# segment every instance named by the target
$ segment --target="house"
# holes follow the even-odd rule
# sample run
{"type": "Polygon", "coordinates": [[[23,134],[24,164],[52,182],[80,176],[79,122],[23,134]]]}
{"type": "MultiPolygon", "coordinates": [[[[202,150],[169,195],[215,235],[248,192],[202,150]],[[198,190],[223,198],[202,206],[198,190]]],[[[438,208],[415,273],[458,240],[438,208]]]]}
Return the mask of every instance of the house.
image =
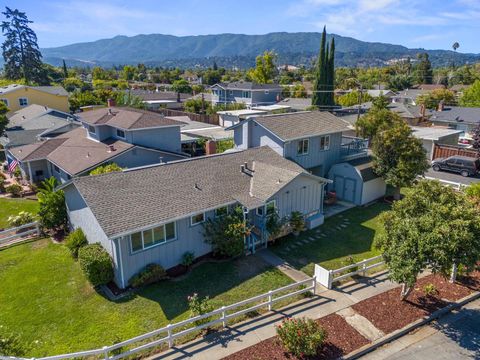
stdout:
{"type": "Polygon", "coordinates": [[[431,112],[429,120],[433,125],[440,126],[447,126],[450,128],[462,131],[461,137],[469,139],[473,138],[471,133],[474,128],[480,124],[480,107],[470,107],[448,106],[440,104],[437,110],[431,112]]]}
{"type": "Polygon", "coordinates": [[[364,157],[345,162],[339,163],[332,166],[327,177],[334,181],[328,187],[330,191],[335,191],[337,199],[353,203],[357,205],[364,205],[383,197],[385,195],[387,186],[384,180],[374,172],[373,165],[371,157],[364,157]]]}
{"type": "Polygon", "coordinates": [[[103,164],[114,162],[124,168],[128,168],[182,159],[188,156],[181,153],[180,128],[184,124],[156,113],[130,108],[117,108],[113,107],[94,110],[81,114],[80,120],[83,126],[54,138],[19,147],[8,148],[6,152],[7,160],[9,164],[13,161],[18,161],[23,175],[33,182],[37,182],[54,175],[62,184],[74,177],[88,174],[93,169],[103,164]]]}
{"type": "Polygon", "coordinates": [[[267,246],[266,220],[276,211],[280,217],[290,216],[293,211],[301,211],[310,227],[319,226],[323,221],[323,189],[328,180],[312,175],[293,162],[285,159],[267,146],[196,158],[109,174],[76,178],[60,187],[64,190],[70,223],[73,228],[82,228],[90,243],[100,243],[111,256],[114,264],[115,281],[119,287],[125,288],[130,278],[151,263],[158,263],[167,270],[181,263],[182,255],[187,252],[193,252],[196,258],[212,252],[211,246],[204,241],[203,223],[206,219],[223,216],[237,206],[243,207],[246,220],[254,228],[245,239],[246,252],[254,252],[256,248],[267,246]]]}
{"type": "Polygon", "coordinates": [[[310,109],[312,105],[312,99],[310,98],[286,98],[284,99],[283,99],[277,103],[278,105],[289,106],[292,110],[297,111],[305,111],[310,109]]]}
{"type": "Polygon", "coordinates": [[[218,111],[217,113],[219,116],[219,125],[226,128],[234,125],[239,123],[241,121],[246,119],[251,116],[258,115],[264,115],[268,112],[263,110],[245,109],[240,110],[234,110],[218,111]]]}
{"type": "Polygon", "coordinates": [[[365,140],[342,136],[342,132],[349,130],[348,123],[328,112],[310,111],[251,117],[227,129],[234,130],[234,141],[236,149],[245,149],[260,146],[268,145],[277,153],[285,158],[293,161],[314,174],[322,177],[326,175],[333,164],[360,156],[365,156],[367,149],[365,140]]]}
{"type": "Polygon", "coordinates": [[[274,104],[280,100],[282,88],[279,84],[259,84],[251,82],[237,81],[239,82],[221,83],[216,84],[211,87],[212,93],[212,105],[223,104],[242,103],[248,106],[247,107],[259,105],[269,105],[274,104]]]}
{"type": "Polygon", "coordinates": [[[192,96],[189,94],[178,93],[173,91],[158,91],[158,88],[156,91],[140,90],[127,90],[125,96],[135,96],[139,97],[149,110],[155,110],[164,107],[168,109],[183,109],[183,102],[192,96]]]}
{"type": "Polygon", "coordinates": [[[31,86],[14,84],[3,87],[0,87],[0,101],[2,101],[6,104],[10,111],[14,112],[29,105],[34,104],[45,106],[65,112],[69,111],[68,93],[62,86],[31,86]]]}
{"type": "Polygon", "coordinates": [[[6,147],[11,147],[31,144],[39,140],[44,139],[52,138],[81,126],[76,116],[71,114],[36,104],[32,104],[22,109],[18,110],[9,116],[9,121],[5,132],[5,136],[0,138],[0,143],[6,147]]]}
{"type": "Polygon", "coordinates": [[[433,161],[434,150],[435,144],[452,145],[458,145],[459,139],[460,134],[462,134],[462,130],[457,130],[449,128],[443,127],[434,126],[428,127],[418,127],[412,126],[412,133],[414,136],[422,141],[422,144],[427,153],[427,158],[429,161],[433,161]]]}

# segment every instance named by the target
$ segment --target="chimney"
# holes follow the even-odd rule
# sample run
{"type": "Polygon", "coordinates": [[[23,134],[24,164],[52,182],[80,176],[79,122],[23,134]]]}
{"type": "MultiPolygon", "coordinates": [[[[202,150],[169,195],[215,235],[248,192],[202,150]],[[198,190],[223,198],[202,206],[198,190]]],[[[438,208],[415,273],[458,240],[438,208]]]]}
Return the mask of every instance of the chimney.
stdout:
{"type": "Polygon", "coordinates": [[[211,155],[216,154],[216,142],[212,140],[208,140],[206,143],[205,147],[206,155],[211,155]]]}
{"type": "Polygon", "coordinates": [[[443,100],[441,101],[440,101],[438,105],[437,110],[438,111],[440,112],[444,110],[444,104],[443,100]]]}
{"type": "Polygon", "coordinates": [[[115,107],[116,105],[116,103],[114,99],[110,98],[108,99],[107,100],[107,106],[110,107],[115,107]]]}

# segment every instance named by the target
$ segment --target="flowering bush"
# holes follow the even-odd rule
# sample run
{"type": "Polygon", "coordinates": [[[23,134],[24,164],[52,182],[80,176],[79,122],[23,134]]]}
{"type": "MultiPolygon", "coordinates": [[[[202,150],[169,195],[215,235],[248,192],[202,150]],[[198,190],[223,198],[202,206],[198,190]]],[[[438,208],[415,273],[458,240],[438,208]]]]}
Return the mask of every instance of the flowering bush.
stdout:
{"type": "MultiPolygon", "coordinates": [[[[196,292],[192,295],[187,297],[188,302],[190,311],[191,317],[193,317],[205,314],[214,310],[212,305],[210,304],[210,300],[208,296],[201,298],[199,296],[196,292]]],[[[203,319],[195,321],[194,324],[197,326],[207,323],[212,319],[208,317],[208,318],[203,319]]]]}
{"type": "Polygon", "coordinates": [[[31,213],[25,211],[21,211],[16,215],[9,216],[7,219],[9,226],[14,227],[18,227],[32,222],[35,221],[35,216],[31,213]]]}
{"type": "Polygon", "coordinates": [[[308,356],[312,356],[316,354],[320,346],[324,343],[326,336],[326,332],[315,320],[303,318],[298,319],[290,318],[285,318],[282,323],[276,327],[277,334],[288,353],[301,358],[308,356]]]}

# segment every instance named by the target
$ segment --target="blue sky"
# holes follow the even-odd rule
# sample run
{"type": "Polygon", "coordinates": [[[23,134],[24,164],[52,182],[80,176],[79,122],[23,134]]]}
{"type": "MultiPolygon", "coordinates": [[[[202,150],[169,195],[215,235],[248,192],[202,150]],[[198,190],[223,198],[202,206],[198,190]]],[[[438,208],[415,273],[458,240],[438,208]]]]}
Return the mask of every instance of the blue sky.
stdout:
{"type": "Polygon", "coordinates": [[[150,0],[146,1],[98,0],[69,0],[57,1],[21,0],[5,0],[6,5],[26,12],[30,19],[34,21],[33,27],[37,33],[40,47],[57,46],[112,37],[116,35],[129,35],[156,33],[179,35],[191,35],[225,33],[261,34],[279,31],[321,31],[323,25],[327,24],[327,31],[367,41],[377,41],[431,49],[451,49],[451,44],[457,40],[461,45],[458,51],[480,53],[480,0],[274,0],[221,0],[150,0]]]}

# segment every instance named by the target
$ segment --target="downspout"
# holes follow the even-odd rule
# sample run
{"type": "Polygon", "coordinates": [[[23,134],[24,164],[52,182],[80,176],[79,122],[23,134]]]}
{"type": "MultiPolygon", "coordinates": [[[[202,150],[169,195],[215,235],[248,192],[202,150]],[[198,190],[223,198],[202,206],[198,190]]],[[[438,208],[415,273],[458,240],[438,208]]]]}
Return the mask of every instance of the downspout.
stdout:
{"type": "Polygon", "coordinates": [[[125,288],[125,284],[123,268],[122,257],[122,253],[120,239],[124,238],[122,237],[116,239],[116,243],[118,248],[117,260],[119,268],[120,268],[120,272],[122,288],[125,288]]]}

